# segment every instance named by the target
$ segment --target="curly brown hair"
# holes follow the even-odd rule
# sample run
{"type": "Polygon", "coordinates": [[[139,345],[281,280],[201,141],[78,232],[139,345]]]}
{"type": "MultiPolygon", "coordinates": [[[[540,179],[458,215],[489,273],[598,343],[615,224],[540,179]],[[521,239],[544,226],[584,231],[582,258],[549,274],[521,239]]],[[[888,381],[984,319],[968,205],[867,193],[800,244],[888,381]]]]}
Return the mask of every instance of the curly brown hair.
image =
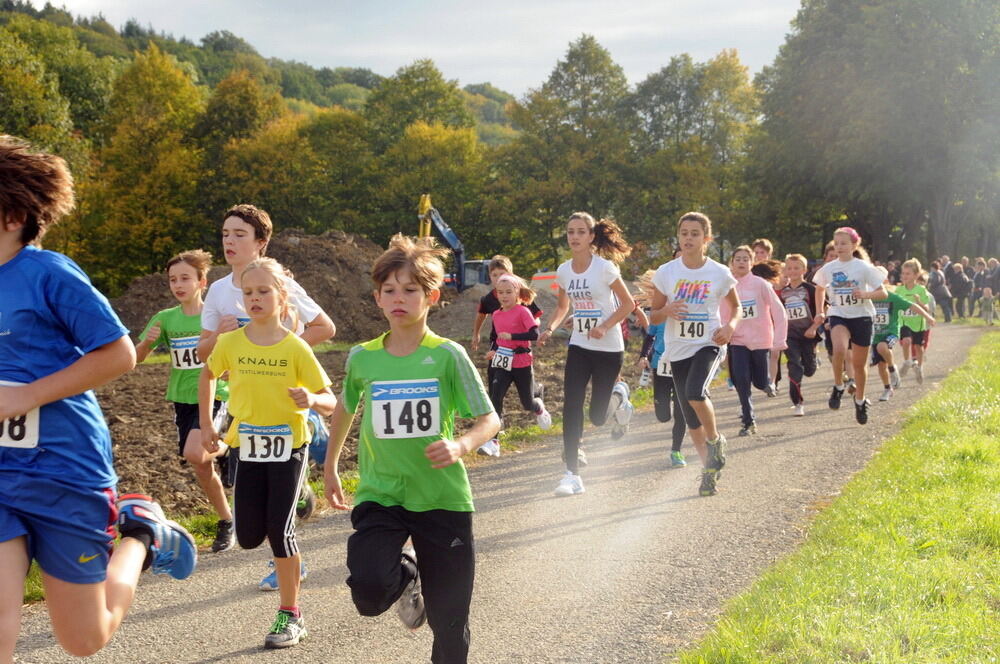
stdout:
{"type": "Polygon", "coordinates": [[[414,238],[398,233],[390,239],[389,247],[375,262],[372,269],[372,277],[376,290],[380,290],[384,282],[391,276],[402,270],[408,271],[412,279],[419,284],[426,294],[443,286],[444,274],[443,258],[450,252],[438,246],[434,237],[414,238]]]}
{"type": "Polygon", "coordinates": [[[21,233],[21,243],[28,244],[40,240],[48,228],[74,208],[73,178],[64,160],[55,155],[33,151],[26,142],[9,135],[0,135],[0,219],[6,228],[8,223],[24,223],[21,233]]]}

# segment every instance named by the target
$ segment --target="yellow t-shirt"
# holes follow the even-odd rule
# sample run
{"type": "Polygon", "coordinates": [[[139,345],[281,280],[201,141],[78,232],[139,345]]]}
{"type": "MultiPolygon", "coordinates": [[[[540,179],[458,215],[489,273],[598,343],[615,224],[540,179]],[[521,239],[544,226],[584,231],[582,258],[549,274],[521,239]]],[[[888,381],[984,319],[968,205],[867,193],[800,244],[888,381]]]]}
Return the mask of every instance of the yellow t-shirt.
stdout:
{"type": "Polygon", "coordinates": [[[269,346],[261,346],[253,343],[246,337],[246,327],[219,335],[214,351],[205,363],[215,376],[229,370],[229,413],[234,418],[224,441],[231,447],[239,447],[238,427],[243,422],[257,426],[290,425],[295,449],[308,442],[307,409],[299,409],[287,392],[289,387],[303,387],[315,393],[332,384],[307,343],[295,334],[289,333],[279,343],[269,346]]]}

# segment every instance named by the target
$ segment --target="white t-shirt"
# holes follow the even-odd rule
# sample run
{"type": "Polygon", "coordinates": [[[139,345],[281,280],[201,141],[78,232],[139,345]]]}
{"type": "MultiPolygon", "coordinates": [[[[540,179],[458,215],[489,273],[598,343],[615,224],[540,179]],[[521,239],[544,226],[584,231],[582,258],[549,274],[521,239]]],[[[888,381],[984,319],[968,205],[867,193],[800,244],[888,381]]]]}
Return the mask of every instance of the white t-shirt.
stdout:
{"type": "Polygon", "coordinates": [[[673,363],[692,356],[702,347],[717,345],[712,340],[713,333],[721,326],[720,315],[720,302],[733,289],[737,282],[728,267],[708,258],[704,265],[696,270],[685,266],[680,257],[660,266],[653,277],[653,284],[670,302],[680,300],[688,305],[683,321],[668,317],[665,330],[665,353],[673,363]]]}
{"type": "Polygon", "coordinates": [[[624,350],[624,341],[620,325],[614,325],[600,340],[587,337],[588,331],[598,326],[612,316],[620,304],[610,285],[620,278],[620,271],[614,263],[597,255],[593,255],[589,267],[582,273],[573,272],[572,259],[561,264],[557,270],[556,283],[567,293],[573,309],[573,331],[569,344],[597,351],[618,352],[624,350]]]}
{"type": "Polygon", "coordinates": [[[854,290],[872,291],[882,286],[882,275],[872,264],[857,258],[852,258],[848,261],[834,260],[822,266],[813,277],[814,283],[827,289],[827,300],[831,303],[826,315],[847,318],[875,317],[875,309],[871,300],[858,298],[853,295],[854,290]]]}
{"type": "MultiPolygon", "coordinates": [[[[230,274],[212,283],[205,298],[201,318],[201,326],[203,330],[215,331],[219,329],[221,318],[227,315],[235,315],[241,328],[251,321],[244,307],[242,290],[234,285],[232,272],[230,274]]],[[[294,307],[298,322],[295,332],[299,335],[305,328],[305,324],[312,321],[324,311],[313,301],[295,280],[285,277],[285,283],[289,296],[289,303],[294,307]]],[[[283,320],[283,324],[290,326],[292,320],[283,320]]]]}

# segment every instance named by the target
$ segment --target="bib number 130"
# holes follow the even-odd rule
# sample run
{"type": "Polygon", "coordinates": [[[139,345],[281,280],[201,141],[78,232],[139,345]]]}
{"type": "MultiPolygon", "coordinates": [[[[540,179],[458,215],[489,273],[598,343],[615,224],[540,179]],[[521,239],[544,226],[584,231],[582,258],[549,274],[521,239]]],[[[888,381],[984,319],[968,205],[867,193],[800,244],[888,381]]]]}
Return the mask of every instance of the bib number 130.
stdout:
{"type": "Polygon", "coordinates": [[[402,381],[373,381],[371,388],[372,410],[372,424],[376,437],[384,439],[420,438],[440,435],[440,399],[439,384],[437,379],[402,381]]]}
{"type": "MultiPolygon", "coordinates": [[[[5,420],[0,419],[0,447],[29,448],[37,447],[39,440],[39,409],[36,408],[23,415],[16,416],[5,420]]],[[[0,381],[0,385],[14,387],[20,384],[0,381]]]]}
{"type": "Polygon", "coordinates": [[[290,425],[259,426],[246,423],[241,423],[238,430],[240,445],[240,461],[255,462],[276,462],[287,461],[291,455],[293,438],[290,425]]]}

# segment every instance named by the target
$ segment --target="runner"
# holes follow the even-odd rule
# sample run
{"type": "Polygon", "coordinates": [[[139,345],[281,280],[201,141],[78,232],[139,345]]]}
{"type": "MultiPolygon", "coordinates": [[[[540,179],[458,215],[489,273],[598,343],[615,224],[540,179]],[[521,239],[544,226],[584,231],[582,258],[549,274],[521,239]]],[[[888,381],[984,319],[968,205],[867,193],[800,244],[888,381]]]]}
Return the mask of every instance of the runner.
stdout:
{"type": "MultiPolygon", "coordinates": [[[[903,351],[903,362],[900,368],[900,376],[904,377],[912,367],[918,383],[923,383],[923,373],[925,338],[929,333],[929,326],[923,317],[914,310],[903,312],[900,319],[900,338],[903,351]]],[[[926,309],[930,308],[931,297],[926,287],[917,282],[923,270],[919,260],[913,258],[902,263],[901,274],[902,284],[895,289],[896,294],[921,305],[926,309]]]]}
{"type": "MultiPolygon", "coordinates": [[[[750,269],[750,273],[768,282],[777,294],[787,281],[784,272],[784,266],[782,262],[770,258],[754,263],[750,269]]],[[[769,397],[777,396],[780,392],[780,384],[782,376],[780,361],[781,351],[771,353],[769,359],[769,373],[772,389],[767,392],[769,397]]]]}
{"type": "Polygon", "coordinates": [[[750,245],[752,252],[752,264],[762,263],[770,260],[773,253],[773,245],[771,241],[765,238],[759,238],[752,241],[750,245]]]}
{"type": "Polygon", "coordinates": [[[279,610],[264,643],[266,649],[296,646],[308,634],[298,605],[301,559],[295,535],[295,517],[298,495],[308,468],[307,410],[311,408],[328,417],[333,412],[336,400],[330,389],[330,381],[306,342],[281,323],[291,312],[284,269],[270,257],[252,261],[240,274],[245,310],[251,317],[247,326],[218,336],[213,350],[200,374],[199,399],[203,446],[210,455],[218,454],[221,437],[214,427],[211,414],[216,377],[228,372],[230,377],[230,413],[233,418],[224,442],[239,455],[234,486],[237,540],[243,549],[254,549],[267,539],[273,554],[280,598],[279,610]]]}
{"type": "Polygon", "coordinates": [[[874,300],[875,314],[873,326],[873,350],[871,360],[873,366],[877,365],[884,389],[879,401],[885,402],[891,398],[901,381],[895,366],[892,351],[899,337],[901,315],[905,312],[916,312],[930,326],[934,325],[934,318],[916,301],[902,297],[888,287],[888,271],[882,266],[875,268],[884,274],[884,287],[887,293],[887,298],[874,300]]]}
{"type": "Polygon", "coordinates": [[[405,627],[416,629],[427,621],[434,635],[431,662],[457,664],[467,662],[470,639],[469,616],[474,578],[473,500],[462,456],[497,434],[499,423],[474,365],[460,345],[433,333],[427,326],[428,309],[439,300],[444,271],[441,258],[446,252],[435,247],[431,237],[418,241],[397,234],[372,268],[376,302],[389,322],[389,332],[351,349],[347,360],[343,394],[335,409],[324,472],[327,501],[335,508],[349,510],[337,470],[341,452],[359,403],[364,402],[358,449],[359,480],[351,520],[355,530],[347,544],[348,585],[358,612],[365,616],[379,616],[394,604],[405,627]],[[464,434],[455,438],[455,415],[476,419],[464,434]]]}
{"type": "MultiPolygon", "coordinates": [[[[143,362],[151,351],[160,346],[168,346],[172,365],[165,399],[173,403],[182,463],[190,463],[199,484],[219,518],[212,547],[213,553],[230,549],[235,543],[232,512],[220,477],[215,468],[215,455],[208,455],[202,446],[198,409],[198,384],[202,363],[198,355],[196,346],[201,330],[202,292],[206,286],[207,274],[212,261],[211,255],[204,251],[196,250],[182,253],[172,258],[166,265],[170,291],[180,304],[175,307],[158,312],[150,320],[140,336],[142,340],[136,346],[137,363],[143,362]]],[[[220,380],[212,415],[214,415],[228,398],[228,386],[220,380]]]]}
{"type": "MultiPolygon", "coordinates": [[[[537,398],[532,366],[531,341],[538,339],[538,322],[526,306],[534,301],[535,293],[518,277],[511,274],[503,274],[496,280],[495,287],[502,309],[493,312],[493,325],[497,338],[497,348],[486,355],[493,373],[489,388],[489,395],[495,410],[501,418],[503,413],[503,402],[511,383],[515,384],[523,408],[535,415],[538,426],[545,431],[551,428],[552,419],[541,398],[537,398]]],[[[500,456],[500,445],[497,437],[493,437],[479,448],[491,456],[500,456]]]]}
{"type": "Polygon", "coordinates": [[[632,252],[616,223],[606,219],[596,222],[587,212],[575,212],[567,220],[566,235],[572,257],[557,268],[558,303],[549,327],[539,338],[539,345],[543,345],[572,308],[573,328],[564,369],[563,455],[566,469],[555,490],[557,496],[582,494],[585,490],[578,468],[587,463],[581,449],[584,421],[584,400],[587,384],[592,382],[589,416],[592,423],[600,427],[611,414],[621,428],[626,426],[633,410],[626,391],[622,396],[623,383],[616,382],[624,360],[624,341],[620,324],[634,309],[634,301],[616,265],[632,252]],[[609,413],[612,390],[619,390],[618,408],[609,413]]]}
{"type": "Polygon", "coordinates": [[[712,377],[725,354],[724,346],[729,343],[740,318],[740,304],[735,286],[737,282],[727,267],[708,258],[705,251],[712,240],[711,221],[705,214],[690,211],[679,219],[677,231],[681,257],[660,266],[653,278],[655,289],[652,302],[651,323],[662,323],[668,320],[665,352],[670,362],[675,388],[681,395],[681,405],[687,427],[703,464],[699,495],[708,496],[716,494],[719,473],[725,464],[726,438],[717,430],[714,409],[707,391],[712,377]],[[724,326],[720,318],[720,302],[728,301],[734,315],[724,326]]]}
{"type": "Polygon", "coordinates": [[[882,276],[869,261],[867,254],[861,246],[861,238],[853,228],[842,227],[833,232],[837,259],[822,266],[813,277],[816,288],[816,305],[818,309],[825,305],[828,290],[832,301],[826,316],[830,322],[834,353],[832,361],[834,383],[829,400],[829,408],[839,409],[845,386],[843,380],[843,368],[848,361],[848,352],[850,349],[850,364],[853,368],[856,391],[854,396],[856,420],[861,424],[867,424],[869,402],[865,397],[868,352],[872,339],[872,328],[875,311],[871,299],[885,299],[886,292],[882,285],[882,276]]]}
{"type": "MultiPolygon", "coordinates": [[[[210,355],[219,334],[237,329],[248,323],[250,319],[244,307],[243,294],[239,277],[250,263],[264,256],[272,234],[273,224],[267,212],[249,204],[239,204],[226,211],[223,217],[222,242],[226,263],[233,267],[230,274],[212,283],[205,298],[201,319],[202,330],[197,348],[200,359],[210,355]]],[[[336,327],[323,310],[312,300],[295,280],[286,275],[285,282],[291,311],[295,312],[295,320],[288,318],[281,322],[298,334],[312,347],[333,338],[336,327]]],[[[257,584],[262,591],[277,590],[278,576],[273,570],[257,584]]],[[[305,483],[300,498],[301,507],[305,507],[314,498],[311,488],[305,483]]],[[[227,455],[229,477],[222,480],[231,484],[238,458],[227,455]]],[[[303,561],[300,581],[306,578],[307,570],[303,561]]]]}
{"type": "Polygon", "coordinates": [[[787,347],[785,351],[789,383],[789,396],[792,402],[794,415],[801,416],[805,415],[804,400],[801,388],[803,377],[812,377],[817,369],[816,346],[819,340],[817,332],[824,318],[816,316],[815,303],[815,285],[803,280],[807,267],[807,260],[802,254],[788,254],[785,259],[785,272],[788,282],[780,291],[779,295],[784,305],[788,322],[787,347]]]}
{"type": "Polygon", "coordinates": [[[84,272],[67,256],[35,247],[47,230],[74,207],[72,176],[61,157],[32,152],[28,145],[10,136],[0,136],[0,379],[0,661],[11,663],[19,631],[25,583],[31,561],[38,562],[54,636],[62,648],[74,656],[88,656],[102,649],[118,629],[133,600],[142,569],[184,580],[193,572],[198,558],[193,539],[181,526],[166,520],[159,505],[147,496],[132,494],[116,498],[110,434],[93,390],[134,368],[134,346],[106,298],[93,287],[84,272]],[[121,541],[114,546],[116,521],[121,541]]]}
{"type": "MultiPolygon", "coordinates": [[[[736,289],[740,304],[739,327],[733,334],[728,347],[731,376],[740,401],[742,427],[738,435],[748,436],[756,433],[756,421],[750,387],[756,387],[771,396],[775,393],[769,370],[771,353],[779,354],[786,348],[787,322],[784,308],[771,283],[751,273],[752,249],[744,244],[731,253],[730,264],[732,275],[737,280],[736,289]]],[[[721,303],[721,320],[729,320],[733,315],[733,309],[724,299],[721,303]]]]}

